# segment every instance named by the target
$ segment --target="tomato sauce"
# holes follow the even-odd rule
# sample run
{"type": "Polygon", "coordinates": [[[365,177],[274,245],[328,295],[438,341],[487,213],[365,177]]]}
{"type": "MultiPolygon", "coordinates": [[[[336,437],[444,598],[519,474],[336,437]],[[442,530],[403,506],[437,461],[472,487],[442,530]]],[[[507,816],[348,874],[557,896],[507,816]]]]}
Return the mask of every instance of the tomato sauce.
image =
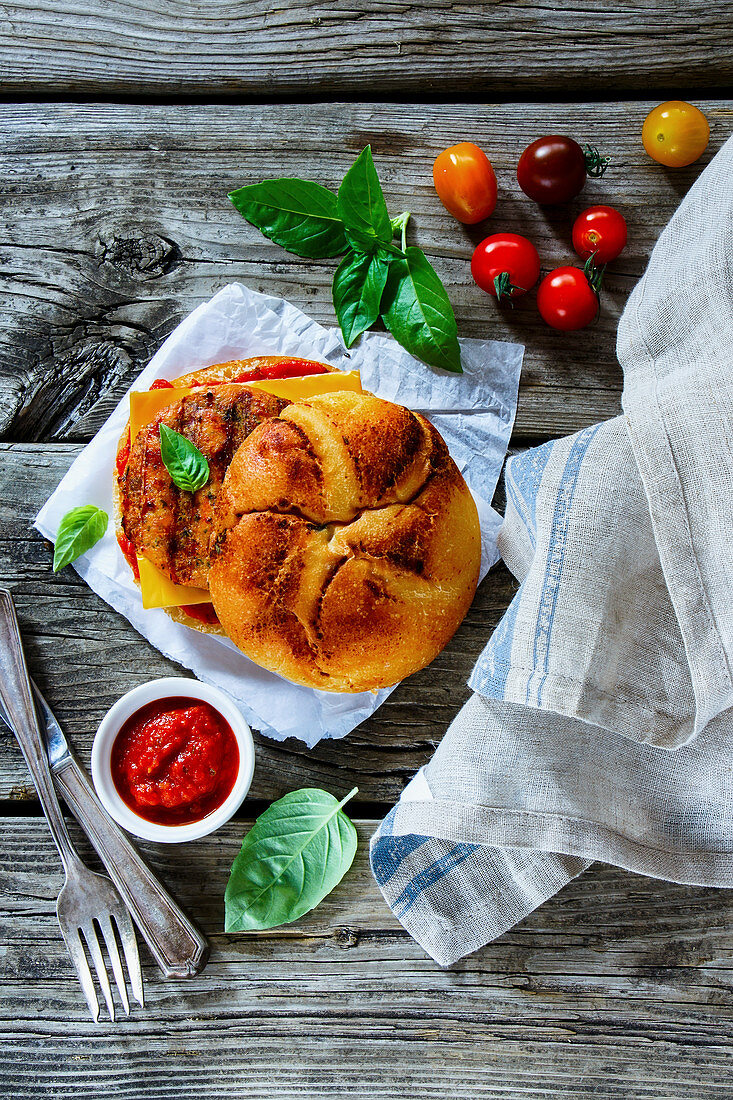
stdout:
{"type": "Polygon", "coordinates": [[[123,725],[113,744],[111,756],[111,771],[115,788],[126,805],[144,819],[163,825],[183,825],[201,820],[222,805],[233,789],[239,766],[239,752],[235,736],[223,716],[208,703],[194,698],[183,697],[158,700],[139,709],[123,725]]]}

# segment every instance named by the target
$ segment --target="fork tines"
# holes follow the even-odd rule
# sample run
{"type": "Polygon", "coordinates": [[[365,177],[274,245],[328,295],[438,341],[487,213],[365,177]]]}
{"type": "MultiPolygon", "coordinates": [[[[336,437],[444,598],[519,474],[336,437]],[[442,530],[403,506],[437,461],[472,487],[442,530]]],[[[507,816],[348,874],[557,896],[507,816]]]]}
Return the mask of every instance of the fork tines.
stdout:
{"type": "Polygon", "coordinates": [[[73,962],[89,1008],[95,1023],[99,1020],[99,1003],[87,956],[87,952],[93,961],[98,983],[108,1009],[111,1021],[115,1021],[115,1008],[108,975],[98,937],[98,931],[101,932],[122,1005],[128,1016],[130,1011],[127,989],[118,946],[118,937],[123,948],[132,994],[140,1006],[144,1008],[144,997],[141,972],[136,938],[132,921],[128,911],[121,906],[114,913],[101,915],[78,927],[66,929],[62,926],[65,941],[73,962]]]}

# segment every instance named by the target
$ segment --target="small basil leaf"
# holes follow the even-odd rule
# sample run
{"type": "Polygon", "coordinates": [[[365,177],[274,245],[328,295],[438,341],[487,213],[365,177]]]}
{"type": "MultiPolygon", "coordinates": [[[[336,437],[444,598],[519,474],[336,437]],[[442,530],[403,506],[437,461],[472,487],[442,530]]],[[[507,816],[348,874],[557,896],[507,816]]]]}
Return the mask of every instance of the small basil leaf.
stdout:
{"type": "Polygon", "coordinates": [[[448,297],[437,274],[421,250],[415,247],[408,247],[403,258],[395,258],[391,263],[385,292],[382,316],[386,326],[405,349],[429,365],[456,373],[462,373],[455,317],[448,297]]]}
{"type": "Polygon", "coordinates": [[[57,572],[78,558],[96,544],[106,532],[109,518],[106,512],[92,505],[85,505],[73,509],[64,515],[59,525],[54,548],[53,571],[57,572]]]}
{"type": "Polygon", "coordinates": [[[279,178],[244,187],[230,193],[228,197],[242,216],[275,243],[292,253],[305,258],[328,258],[342,253],[347,247],[343,224],[337,208],[337,198],[331,191],[317,184],[292,178],[279,178]]]}
{"type": "Polygon", "coordinates": [[[338,192],[338,211],[345,225],[347,235],[353,247],[363,247],[356,242],[360,239],[388,245],[392,242],[393,232],[387,207],[374,164],[370,146],[366,146],[344,177],[338,192]]]}
{"type": "Polygon", "coordinates": [[[240,851],[235,859],[225,893],[225,932],[232,932],[270,928],[295,921],[320,903],[338,883],[352,864],[357,845],[356,830],[341,808],[356,792],[356,788],[340,802],[323,790],[307,788],[289,794],[273,803],[257,820],[245,837],[240,851]]]}
{"type": "Polygon", "coordinates": [[[209,466],[206,457],[184,436],[162,423],[159,427],[162,460],[175,485],[182,490],[193,492],[203,487],[209,479],[209,466]]]}
{"type": "Polygon", "coordinates": [[[390,256],[379,252],[369,255],[351,253],[346,256],[335,273],[333,284],[333,300],[336,313],[347,348],[352,346],[355,340],[379,318],[382,297],[388,276],[390,256]]]}

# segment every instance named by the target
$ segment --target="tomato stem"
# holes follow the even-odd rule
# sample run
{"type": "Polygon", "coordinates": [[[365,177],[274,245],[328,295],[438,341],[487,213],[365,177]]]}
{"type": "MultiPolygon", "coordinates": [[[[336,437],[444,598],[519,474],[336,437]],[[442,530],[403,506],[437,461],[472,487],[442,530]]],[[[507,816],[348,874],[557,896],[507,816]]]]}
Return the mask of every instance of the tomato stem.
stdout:
{"type": "Polygon", "coordinates": [[[524,288],[517,286],[511,282],[510,273],[507,271],[503,271],[493,278],[493,283],[496,294],[497,301],[501,302],[506,298],[510,300],[510,304],[514,304],[511,301],[512,296],[515,291],[524,292],[524,288]]]}
{"type": "Polygon", "coordinates": [[[586,261],[583,269],[590,286],[597,296],[599,297],[606,266],[605,264],[599,267],[594,263],[597,253],[593,252],[586,261]]]}
{"type": "Polygon", "coordinates": [[[597,147],[586,144],[583,148],[587,174],[595,178],[603,176],[610,163],[610,158],[601,156],[597,147]]]}

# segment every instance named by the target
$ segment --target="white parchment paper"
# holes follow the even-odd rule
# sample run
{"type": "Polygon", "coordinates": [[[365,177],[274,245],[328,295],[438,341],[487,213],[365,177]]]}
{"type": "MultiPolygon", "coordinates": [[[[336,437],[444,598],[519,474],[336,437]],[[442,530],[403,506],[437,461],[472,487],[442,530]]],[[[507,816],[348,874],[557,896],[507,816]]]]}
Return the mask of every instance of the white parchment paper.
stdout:
{"type": "MultiPolygon", "coordinates": [[[[440,431],[477,502],[482,534],[481,578],[497,559],[496,534],[501,521],[490,505],[512,429],[524,347],[496,341],[462,340],[463,376],[432,371],[411,357],[390,336],[368,333],[347,353],[336,329],[322,327],[285,300],[260,294],[240,284],[230,284],[198,308],[176,328],[138,378],[133,389],[146,391],[157,378],[171,379],[209,364],[264,354],[282,354],[317,359],[343,369],[359,369],[364,389],[427,415],[440,431]]],[[[73,566],[93,590],[121,614],[162,653],[193,671],[201,680],[227,690],[252,726],[278,741],[293,735],[312,747],[323,737],[342,738],[375,711],[394,688],[354,695],[325,692],[297,686],[249,661],[228,639],[203,634],[174,622],[161,610],[143,610],[139,591],[118,547],[112,520],[105,537],[73,566]]],[[[79,456],[34,521],[38,530],[53,542],[62,515],[80,504],[94,504],[113,515],[112,473],[118,441],[130,413],[127,393],[103,427],[79,456]]]]}

